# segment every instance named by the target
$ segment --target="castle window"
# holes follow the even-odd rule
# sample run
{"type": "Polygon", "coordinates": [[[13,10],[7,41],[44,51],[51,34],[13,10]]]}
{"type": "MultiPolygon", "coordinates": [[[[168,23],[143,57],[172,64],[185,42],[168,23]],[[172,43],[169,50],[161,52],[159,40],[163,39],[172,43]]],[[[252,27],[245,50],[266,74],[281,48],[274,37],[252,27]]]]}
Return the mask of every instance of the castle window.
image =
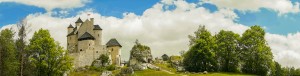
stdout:
{"type": "Polygon", "coordinates": [[[71,39],[73,37],[70,37],[70,41],[71,39]]]}
{"type": "Polygon", "coordinates": [[[99,33],[98,36],[99,38],[99,33]]]}
{"type": "Polygon", "coordinates": [[[83,51],[81,48],[80,51],[83,51]]]}
{"type": "Polygon", "coordinates": [[[112,50],[113,52],[113,47],[112,50]]]}
{"type": "Polygon", "coordinates": [[[98,51],[95,52],[98,53],[98,51]]]}
{"type": "Polygon", "coordinates": [[[89,45],[90,47],[90,44],[89,45]]]}

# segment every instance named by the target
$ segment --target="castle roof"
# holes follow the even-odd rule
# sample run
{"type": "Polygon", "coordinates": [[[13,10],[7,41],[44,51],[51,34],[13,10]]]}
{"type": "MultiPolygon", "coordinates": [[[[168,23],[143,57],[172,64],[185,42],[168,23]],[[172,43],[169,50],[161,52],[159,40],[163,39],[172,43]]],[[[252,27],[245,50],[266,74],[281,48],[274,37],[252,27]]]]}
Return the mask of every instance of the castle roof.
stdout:
{"type": "Polygon", "coordinates": [[[70,28],[74,28],[71,24],[67,27],[70,28]]]}
{"type": "Polygon", "coordinates": [[[115,38],[111,39],[106,43],[107,48],[108,47],[113,46],[117,46],[122,47],[119,43],[115,38]]]}
{"type": "Polygon", "coordinates": [[[80,16],[77,21],[74,23],[83,23],[83,22],[80,18],[80,16]]]}
{"type": "Polygon", "coordinates": [[[75,27],[72,32],[67,35],[67,37],[73,35],[77,34],[75,32],[77,28],[78,27],[75,27]]]}
{"type": "Polygon", "coordinates": [[[84,40],[94,40],[95,39],[92,35],[87,32],[86,31],[83,35],[78,38],[79,41],[84,40]]]}
{"type": "Polygon", "coordinates": [[[92,30],[102,30],[102,28],[98,25],[94,25],[94,29],[92,30]]]}

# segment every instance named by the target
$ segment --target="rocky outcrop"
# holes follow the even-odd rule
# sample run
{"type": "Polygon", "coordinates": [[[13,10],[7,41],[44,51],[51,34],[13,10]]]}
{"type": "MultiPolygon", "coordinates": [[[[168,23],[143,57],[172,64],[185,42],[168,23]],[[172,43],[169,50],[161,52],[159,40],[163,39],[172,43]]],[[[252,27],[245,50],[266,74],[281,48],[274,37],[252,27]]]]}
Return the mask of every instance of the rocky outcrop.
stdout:
{"type": "Polygon", "coordinates": [[[113,76],[112,71],[105,71],[103,72],[102,72],[101,76],[113,76]]]}
{"type": "Polygon", "coordinates": [[[147,46],[141,44],[137,41],[136,40],[136,45],[134,45],[134,46],[130,52],[129,66],[133,68],[135,70],[143,70],[148,68],[148,64],[146,63],[151,63],[153,61],[152,58],[151,49],[147,46]]]}
{"type": "Polygon", "coordinates": [[[134,70],[130,67],[123,67],[125,68],[121,68],[121,70],[120,74],[122,75],[126,74],[124,75],[133,75],[134,74],[134,70]]]}
{"type": "Polygon", "coordinates": [[[170,56],[170,58],[169,62],[173,68],[175,68],[178,72],[182,72],[186,70],[183,68],[182,60],[184,59],[180,56],[170,56]]]}

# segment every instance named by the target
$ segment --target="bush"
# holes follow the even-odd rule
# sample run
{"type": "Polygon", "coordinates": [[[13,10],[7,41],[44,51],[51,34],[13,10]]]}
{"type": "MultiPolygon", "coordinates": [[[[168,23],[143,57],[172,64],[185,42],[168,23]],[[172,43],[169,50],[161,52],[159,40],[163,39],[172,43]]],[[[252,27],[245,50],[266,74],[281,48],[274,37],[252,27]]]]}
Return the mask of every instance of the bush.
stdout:
{"type": "Polygon", "coordinates": [[[100,72],[107,70],[103,67],[96,67],[92,66],[88,69],[100,72]]]}
{"type": "Polygon", "coordinates": [[[114,65],[110,65],[106,67],[106,71],[107,70],[111,71],[116,69],[116,66],[114,65]]]}

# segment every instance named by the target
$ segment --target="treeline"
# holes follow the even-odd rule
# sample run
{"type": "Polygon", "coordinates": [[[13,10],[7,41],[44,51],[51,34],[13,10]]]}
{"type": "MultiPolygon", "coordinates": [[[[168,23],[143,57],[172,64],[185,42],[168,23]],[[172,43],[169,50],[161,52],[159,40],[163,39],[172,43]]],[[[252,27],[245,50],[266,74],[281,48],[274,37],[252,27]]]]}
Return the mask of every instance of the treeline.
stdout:
{"type": "Polygon", "coordinates": [[[72,64],[71,60],[72,60],[67,54],[66,50],[63,50],[63,49],[53,38],[52,39],[48,30],[41,29],[38,31],[36,31],[31,39],[29,39],[29,43],[26,42],[26,36],[28,32],[28,26],[25,20],[24,20],[18,24],[17,23],[18,29],[18,30],[17,34],[10,29],[5,29],[0,32],[0,76],[61,76],[71,69],[73,64],[72,64]],[[14,37],[18,37],[15,41],[14,37]]]}
{"type": "Polygon", "coordinates": [[[194,36],[189,35],[190,41],[190,48],[184,55],[183,63],[184,67],[187,71],[194,72],[201,72],[205,71],[216,72],[230,72],[241,73],[261,75],[284,76],[283,75],[300,75],[297,71],[300,71],[300,69],[294,70],[293,74],[290,71],[291,68],[284,68],[279,64],[273,60],[273,55],[270,48],[267,43],[265,39],[265,31],[261,27],[256,25],[257,26],[252,26],[242,34],[242,36],[231,31],[222,30],[217,34],[213,36],[211,34],[204,26],[200,26],[198,30],[194,32],[194,36]]]}

